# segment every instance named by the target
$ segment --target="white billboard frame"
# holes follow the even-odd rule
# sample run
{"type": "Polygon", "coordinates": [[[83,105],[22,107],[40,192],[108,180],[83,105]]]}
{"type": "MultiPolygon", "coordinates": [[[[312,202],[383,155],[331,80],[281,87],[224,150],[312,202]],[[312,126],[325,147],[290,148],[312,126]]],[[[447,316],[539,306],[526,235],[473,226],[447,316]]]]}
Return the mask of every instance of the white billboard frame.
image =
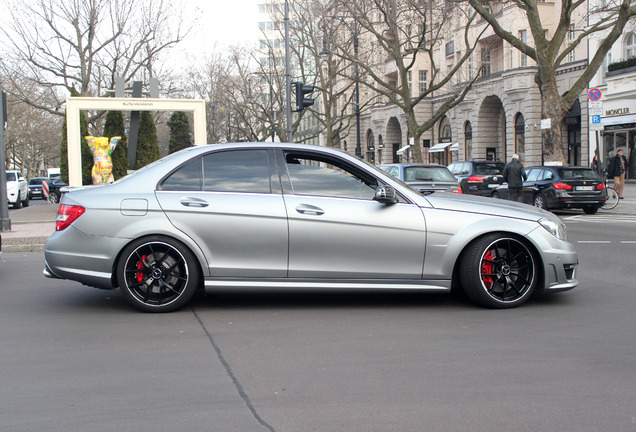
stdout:
{"type": "Polygon", "coordinates": [[[82,139],[80,125],[80,110],[128,111],[176,111],[193,112],[194,145],[207,145],[206,117],[205,100],[201,99],[169,99],[147,98],[106,98],[84,97],[68,97],[66,101],[67,142],[69,186],[77,187],[82,185],[81,149],[80,144],[82,139]]]}

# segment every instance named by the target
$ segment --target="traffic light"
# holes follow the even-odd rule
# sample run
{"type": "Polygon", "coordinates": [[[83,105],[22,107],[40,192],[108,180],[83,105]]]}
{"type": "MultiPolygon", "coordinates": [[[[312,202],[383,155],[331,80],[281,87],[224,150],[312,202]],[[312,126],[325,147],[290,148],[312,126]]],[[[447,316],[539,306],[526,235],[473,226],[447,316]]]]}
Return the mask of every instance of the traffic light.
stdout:
{"type": "Polygon", "coordinates": [[[298,112],[302,112],[305,108],[314,104],[314,98],[306,98],[304,94],[312,93],[314,90],[314,86],[304,84],[300,82],[294,82],[292,83],[295,87],[296,103],[296,109],[291,111],[298,112]]]}

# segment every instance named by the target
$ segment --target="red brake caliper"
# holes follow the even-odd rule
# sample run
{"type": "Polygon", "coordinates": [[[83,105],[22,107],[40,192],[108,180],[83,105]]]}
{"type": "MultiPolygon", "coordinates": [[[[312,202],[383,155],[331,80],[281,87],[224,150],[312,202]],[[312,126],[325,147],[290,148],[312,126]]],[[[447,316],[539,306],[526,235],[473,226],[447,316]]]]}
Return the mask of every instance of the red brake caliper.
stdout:
{"type": "MultiPolygon", "coordinates": [[[[144,268],[144,262],[146,258],[146,255],[143,255],[137,265],[137,269],[141,270],[142,269],[144,268]]],[[[142,271],[138,271],[136,274],[136,279],[138,283],[141,283],[143,280],[144,279],[142,271]]]]}
{"type": "Polygon", "coordinates": [[[493,277],[489,275],[493,273],[493,263],[488,261],[495,259],[492,250],[487,250],[482,261],[481,268],[482,280],[487,289],[491,289],[493,282],[493,277]]]}

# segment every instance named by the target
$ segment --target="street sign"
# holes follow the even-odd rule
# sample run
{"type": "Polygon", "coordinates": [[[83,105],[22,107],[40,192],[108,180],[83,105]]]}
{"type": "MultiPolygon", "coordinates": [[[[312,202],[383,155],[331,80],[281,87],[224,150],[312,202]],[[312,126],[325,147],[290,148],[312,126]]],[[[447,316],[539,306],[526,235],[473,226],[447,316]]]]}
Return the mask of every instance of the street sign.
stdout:
{"type": "Polygon", "coordinates": [[[591,123],[594,124],[601,123],[601,116],[599,115],[592,115],[591,118],[591,123]]]}
{"type": "Polygon", "coordinates": [[[589,128],[590,131],[602,131],[604,130],[604,126],[603,123],[590,123],[589,128]]]}
{"type": "Polygon", "coordinates": [[[589,89],[588,96],[591,101],[600,101],[602,96],[602,93],[600,89],[596,88],[589,89]]]}
{"type": "Polygon", "coordinates": [[[599,116],[603,114],[603,109],[601,108],[589,108],[588,111],[588,115],[591,116],[599,115],[599,116]]]}

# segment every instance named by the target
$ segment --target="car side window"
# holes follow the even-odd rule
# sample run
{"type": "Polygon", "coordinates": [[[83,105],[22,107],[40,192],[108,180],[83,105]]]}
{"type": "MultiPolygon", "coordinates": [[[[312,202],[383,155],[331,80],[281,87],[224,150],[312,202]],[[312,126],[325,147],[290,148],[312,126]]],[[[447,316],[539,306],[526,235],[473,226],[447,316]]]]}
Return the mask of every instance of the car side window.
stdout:
{"type": "Polygon", "coordinates": [[[375,195],[376,180],[372,178],[363,178],[351,167],[343,165],[341,161],[333,160],[327,160],[318,156],[303,154],[286,154],[285,160],[291,183],[293,194],[372,200],[375,195]]]}
{"type": "Polygon", "coordinates": [[[468,175],[470,171],[470,164],[468,163],[463,163],[459,172],[461,176],[462,175],[468,175]]]}
{"type": "Polygon", "coordinates": [[[194,160],[181,167],[166,178],[160,188],[165,191],[201,191],[201,157],[194,160]]]}
{"type": "Polygon", "coordinates": [[[535,169],[530,169],[527,175],[527,181],[537,181],[541,172],[541,170],[535,169]]]}
{"type": "Polygon", "coordinates": [[[209,154],[203,157],[203,191],[227,192],[264,193],[271,193],[268,156],[267,150],[241,150],[239,151],[227,151],[209,154]]]}
{"type": "Polygon", "coordinates": [[[270,193],[271,191],[267,150],[242,150],[238,151],[226,151],[210,153],[201,158],[196,159],[181,167],[167,178],[163,183],[161,189],[169,191],[204,191],[227,192],[270,193]]]}

